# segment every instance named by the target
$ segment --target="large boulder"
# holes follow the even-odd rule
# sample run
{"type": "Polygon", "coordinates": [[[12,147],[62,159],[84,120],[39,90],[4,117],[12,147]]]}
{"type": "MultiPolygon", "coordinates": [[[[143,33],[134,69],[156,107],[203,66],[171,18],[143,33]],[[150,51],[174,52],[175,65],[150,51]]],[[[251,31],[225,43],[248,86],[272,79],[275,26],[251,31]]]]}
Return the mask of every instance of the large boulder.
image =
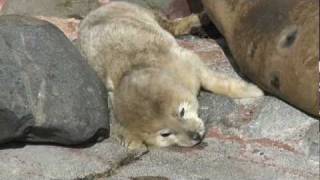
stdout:
{"type": "Polygon", "coordinates": [[[13,141],[56,143],[66,145],[72,145],[92,141],[100,140],[109,136],[108,108],[107,108],[105,88],[95,73],[89,66],[86,61],[79,52],[57,27],[47,22],[28,17],[9,15],[0,16],[0,144],[13,141]]]}
{"type": "Polygon", "coordinates": [[[202,0],[204,6],[210,18],[225,37],[232,54],[240,71],[266,91],[309,113],[319,117],[319,97],[318,93],[319,79],[318,69],[319,53],[319,1],[309,0],[260,0],[256,1],[246,0],[221,1],[217,0],[202,0]]]}

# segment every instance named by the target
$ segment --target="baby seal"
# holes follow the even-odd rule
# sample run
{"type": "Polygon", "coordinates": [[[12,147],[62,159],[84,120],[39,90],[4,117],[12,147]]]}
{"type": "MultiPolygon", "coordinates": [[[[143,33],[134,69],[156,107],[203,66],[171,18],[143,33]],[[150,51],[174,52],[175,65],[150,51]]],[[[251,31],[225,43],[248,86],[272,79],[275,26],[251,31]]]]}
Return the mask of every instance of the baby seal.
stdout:
{"type": "Polygon", "coordinates": [[[112,2],[93,11],[80,23],[80,46],[90,65],[94,68],[98,75],[104,82],[107,89],[111,94],[111,102],[114,117],[117,125],[116,133],[123,145],[130,149],[146,148],[146,146],[166,147],[172,145],[191,147],[199,143],[204,138],[205,128],[203,121],[198,116],[198,104],[197,95],[201,87],[215,93],[235,98],[245,98],[262,96],[263,92],[254,85],[241,80],[232,78],[220,73],[209,70],[195,53],[179,46],[174,37],[164,29],[162,23],[167,22],[155,12],[127,2],[112,2]]]}

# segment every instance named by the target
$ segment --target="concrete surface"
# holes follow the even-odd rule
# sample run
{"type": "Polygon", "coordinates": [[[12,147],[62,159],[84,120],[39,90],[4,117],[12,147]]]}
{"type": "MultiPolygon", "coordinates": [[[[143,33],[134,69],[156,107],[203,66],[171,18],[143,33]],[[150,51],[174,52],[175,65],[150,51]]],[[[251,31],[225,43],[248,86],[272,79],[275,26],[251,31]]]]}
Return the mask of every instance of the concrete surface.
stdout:
{"type": "MultiPolygon", "coordinates": [[[[56,146],[36,145],[28,145],[23,147],[7,148],[0,149],[0,179],[79,179],[144,180],[165,180],[170,179],[231,180],[235,179],[246,180],[319,180],[319,121],[275,98],[267,96],[263,98],[235,100],[203,92],[199,95],[200,105],[200,115],[207,124],[208,129],[206,138],[202,144],[193,148],[179,148],[175,147],[162,149],[151,149],[149,153],[139,156],[127,152],[112,139],[108,139],[102,142],[86,148],[69,148],[56,146]]],[[[186,37],[179,41],[181,45],[194,50],[201,56],[206,64],[215,70],[224,72],[236,77],[239,77],[234,71],[221,48],[214,40],[201,39],[192,37],[186,37]]],[[[62,23],[67,21],[61,18],[62,23]]],[[[69,38],[74,39],[74,35],[69,38]]]]}

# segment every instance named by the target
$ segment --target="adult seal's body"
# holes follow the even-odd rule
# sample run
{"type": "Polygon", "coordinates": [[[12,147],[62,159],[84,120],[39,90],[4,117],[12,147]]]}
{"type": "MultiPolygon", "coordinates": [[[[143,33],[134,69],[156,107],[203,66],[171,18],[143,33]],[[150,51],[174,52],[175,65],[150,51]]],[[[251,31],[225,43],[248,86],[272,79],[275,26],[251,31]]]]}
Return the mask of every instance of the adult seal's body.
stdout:
{"type": "Polygon", "coordinates": [[[213,0],[202,0],[205,8],[210,18],[222,33],[226,39],[229,47],[240,70],[261,87],[270,93],[309,113],[319,117],[319,96],[318,92],[319,84],[319,68],[318,64],[319,60],[319,0],[313,0],[240,0],[225,1],[213,0]]]}

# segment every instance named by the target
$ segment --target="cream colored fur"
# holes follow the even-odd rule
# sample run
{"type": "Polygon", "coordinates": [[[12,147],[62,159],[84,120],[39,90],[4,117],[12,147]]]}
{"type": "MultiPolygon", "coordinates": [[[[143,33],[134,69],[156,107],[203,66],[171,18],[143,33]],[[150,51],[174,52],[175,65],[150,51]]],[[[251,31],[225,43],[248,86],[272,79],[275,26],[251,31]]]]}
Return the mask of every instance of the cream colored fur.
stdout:
{"type": "Polygon", "coordinates": [[[83,53],[87,56],[89,63],[96,71],[112,95],[112,103],[113,113],[118,127],[116,128],[117,134],[122,144],[130,149],[144,148],[146,145],[163,147],[172,145],[176,145],[189,147],[199,143],[203,139],[205,132],[204,122],[198,117],[198,106],[197,95],[201,87],[215,93],[235,98],[244,98],[263,96],[262,91],[254,85],[241,80],[231,78],[225,75],[209,70],[195,53],[179,46],[173,36],[160,26],[168,28],[165,20],[156,13],[133,4],[122,2],[112,2],[91,12],[82,22],[80,28],[80,42],[83,53]]]}

